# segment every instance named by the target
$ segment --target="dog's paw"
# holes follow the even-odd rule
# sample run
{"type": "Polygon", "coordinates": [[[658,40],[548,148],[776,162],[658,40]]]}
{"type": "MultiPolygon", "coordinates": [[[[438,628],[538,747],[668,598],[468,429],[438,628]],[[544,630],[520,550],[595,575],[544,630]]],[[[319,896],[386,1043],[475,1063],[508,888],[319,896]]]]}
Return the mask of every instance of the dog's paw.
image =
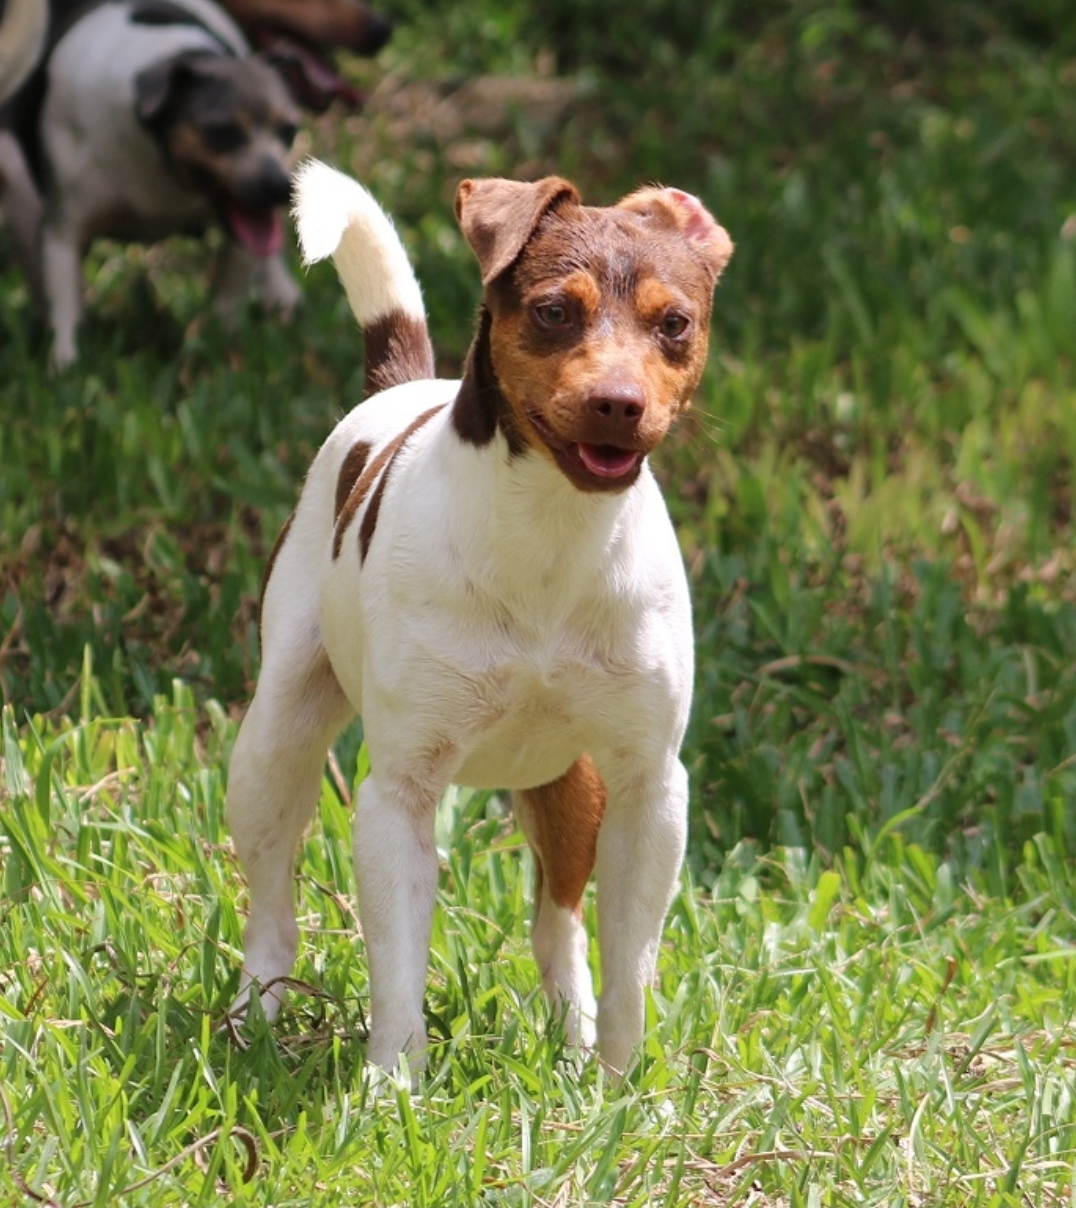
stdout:
{"type": "Polygon", "coordinates": [[[414,1079],[425,1069],[428,1043],[424,1020],[420,1018],[409,1023],[402,1019],[390,1021],[383,1026],[375,1019],[371,1020],[367,1059],[368,1063],[390,1073],[394,1073],[402,1068],[407,1068],[414,1079]]]}
{"type": "Polygon", "coordinates": [[[592,998],[589,1004],[571,1004],[566,1007],[564,1019],[565,1032],[567,1043],[571,1048],[587,1051],[593,1050],[597,1043],[596,1007],[592,998]]]}
{"type": "Polygon", "coordinates": [[[78,352],[74,339],[63,338],[58,334],[53,341],[49,354],[48,369],[50,376],[58,377],[78,363],[78,352]]]}
{"type": "Polygon", "coordinates": [[[239,991],[229,1010],[229,1018],[242,1023],[250,1015],[253,1002],[257,1000],[262,1015],[270,1022],[276,1019],[283,1004],[286,992],[286,979],[279,978],[265,984],[260,983],[248,974],[244,973],[239,991]]]}

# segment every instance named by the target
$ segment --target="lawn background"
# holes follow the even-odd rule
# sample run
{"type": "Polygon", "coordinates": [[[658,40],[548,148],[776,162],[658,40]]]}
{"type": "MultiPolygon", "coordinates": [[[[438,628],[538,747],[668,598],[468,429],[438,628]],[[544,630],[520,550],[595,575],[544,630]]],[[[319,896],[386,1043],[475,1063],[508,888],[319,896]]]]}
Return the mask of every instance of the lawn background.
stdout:
{"type": "Polygon", "coordinates": [[[354,731],[338,743],[298,880],[305,937],[292,1005],[280,1027],[233,1039],[218,1026],[235,985],[243,897],[222,821],[224,763],[257,666],[255,607],[262,566],[312,455],[335,419],[361,396],[361,344],[330,268],[306,275],[304,308],[287,328],[252,311],[233,334],[204,316],[208,258],[203,242],[94,249],[84,358],[75,371],[51,380],[24,287],[4,256],[0,289],[0,680],[4,703],[0,787],[0,1072],[7,1139],[0,1151],[0,1196],[64,1204],[1072,1204],[1076,1150],[1076,638],[1072,476],[1076,442],[1076,18],[1058,4],[643,3],[629,12],[604,0],[548,5],[398,2],[398,35],[376,63],[351,65],[374,94],[364,114],[309,120],[301,146],[361,176],[397,218],[424,286],[442,373],[459,369],[478,296],[477,271],[450,215],[462,175],[565,173],[600,203],[654,179],[698,192],[733,234],[738,250],[717,294],[711,363],[691,418],[655,457],[691,575],[700,665],[685,758],[694,784],[688,869],[669,921],[644,1062],[622,1088],[566,1054],[538,996],[527,944],[528,857],[496,797],[459,793],[445,803],[439,833],[445,862],[427,1009],[438,1044],[420,1095],[369,1087],[361,1075],[365,968],[352,910],[347,805],[364,758],[354,731]]]}

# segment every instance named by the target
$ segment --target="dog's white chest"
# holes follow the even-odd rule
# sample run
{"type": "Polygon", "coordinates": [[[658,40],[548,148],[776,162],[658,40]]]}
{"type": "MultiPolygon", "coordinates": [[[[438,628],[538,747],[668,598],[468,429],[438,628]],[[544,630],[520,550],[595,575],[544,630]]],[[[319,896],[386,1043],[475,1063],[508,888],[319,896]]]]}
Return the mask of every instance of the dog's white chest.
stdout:
{"type": "Polygon", "coordinates": [[[588,655],[568,640],[551,642],[540,648],[522,649],[481,674],[463,677],[475,690],[474,716],[466,718],[458,736],[462,761],[456,777],[460,782],[481,787],[525,787],[545,783],[559,776],[576,758],[589,733],[588,719],[599,713],[612,688],[608,673],[595,653],[588,655]]]}

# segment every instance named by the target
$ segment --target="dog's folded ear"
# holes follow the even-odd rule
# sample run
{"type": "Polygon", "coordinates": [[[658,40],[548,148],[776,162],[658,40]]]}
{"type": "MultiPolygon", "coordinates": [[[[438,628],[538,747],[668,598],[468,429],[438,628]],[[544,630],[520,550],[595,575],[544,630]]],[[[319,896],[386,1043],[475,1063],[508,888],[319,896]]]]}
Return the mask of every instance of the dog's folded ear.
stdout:
{"type": "Polygon", "coordinates": [[[697,197],[678,189],[652,186],[637,190],[625,197],[618,203],[618,207],[641,215],[665,226],[677,230],[700,255],[704,263],[713,273],[715,282],[733,254],[734,245],[726,230],[713,218],[697,197]]]}
{"type": "Polygon", "coordinates": [[[138,74],[134,79],[135,111],[140,121],[151,128],[164,114],[166,108],[182,86],[196,77],[211,57],[205,50],[184,51],[155,63],[138,74]]]}
{"type": "Polygon", "coordinates": [[[487,285],[514,263],[544,214],[555,204],[566,200],[578,204],[580,196],[570,182],[558,177],[547,177],[533,183],[521,182],[499,178],[469,179],[460,183],[455,204],[456,216],[462,231],[479,261],[483,285],[487,285]]]}

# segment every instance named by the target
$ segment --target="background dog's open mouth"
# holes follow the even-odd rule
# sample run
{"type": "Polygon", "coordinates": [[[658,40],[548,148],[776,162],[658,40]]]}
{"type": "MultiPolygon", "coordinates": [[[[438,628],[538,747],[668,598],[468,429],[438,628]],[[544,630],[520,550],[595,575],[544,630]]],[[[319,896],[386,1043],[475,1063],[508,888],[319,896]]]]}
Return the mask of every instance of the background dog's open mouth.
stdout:
{"type": "Polygon", "coordinates": [[[580,459],[587,471],[598,477],[613,480],[619,479],[634,472],[642,459],[642,453],[605,444],[599,445],[580,443],[577,446],[580,459]]]}
{"type": "Polygon", "coordinates": [[[279,214],[273,209],[248,207],[231,200],[226,206],[226,216],[229,229],[239,243],[255,256],[266,257],[279,253],[283,246],[283,225],[279,214]]]}

